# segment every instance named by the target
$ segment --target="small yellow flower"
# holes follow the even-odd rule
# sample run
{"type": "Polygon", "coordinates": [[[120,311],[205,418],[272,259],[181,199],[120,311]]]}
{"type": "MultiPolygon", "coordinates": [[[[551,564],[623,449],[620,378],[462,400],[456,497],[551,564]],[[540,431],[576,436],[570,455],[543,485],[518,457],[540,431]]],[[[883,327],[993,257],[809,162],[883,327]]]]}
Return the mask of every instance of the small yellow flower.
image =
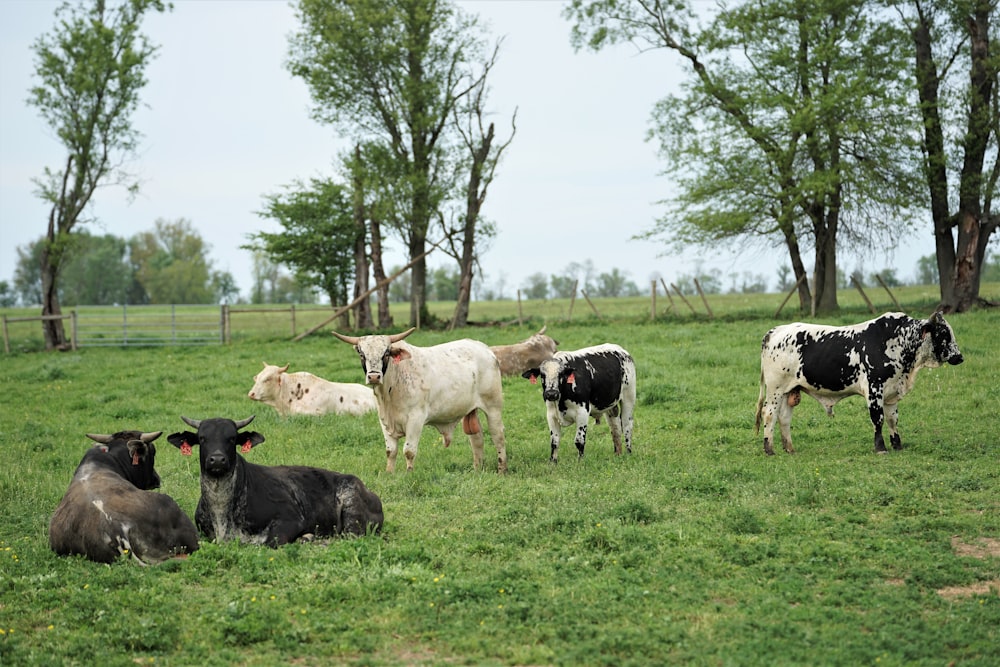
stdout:
{"type": "Polygon", "coordinates": [[[435,603],[434,602],[430,602],[429,605],[430,607],[434,607],[435,605],[435,603]]]}

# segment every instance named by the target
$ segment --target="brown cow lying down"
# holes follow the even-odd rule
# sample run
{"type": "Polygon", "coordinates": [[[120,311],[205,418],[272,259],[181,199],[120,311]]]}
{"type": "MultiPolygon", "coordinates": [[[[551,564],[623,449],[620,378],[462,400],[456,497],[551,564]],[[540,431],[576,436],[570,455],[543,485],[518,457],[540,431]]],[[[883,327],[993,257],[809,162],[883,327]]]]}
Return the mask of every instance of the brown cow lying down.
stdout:
{"type": "Polygon", "coordinates": [[[498,359],[502,376],[520,375],[529,369],[536,368],[545,360],[551,358],[557,350],[558,342],[544,334],[547,326],[543,326],[539,331],[524,341],[513,345],[491,346],[491,350],[498,359]]]}
{"type": "Polygon", "coordinates": [[[288,365],[281,367],[264,363],[264,369],[254,377],[254,384],[247,397],[272,406],[282,415],[299,414],[319,416],[330,413],[339,414],[362,415],[376,410],[376,403],[372,389],[357,383],[344,383],[332,382],[307,372],[287,373],[288,365]]]}
{"type": "Polygon", "coordinates": [[[86,434],[97,443],[85,453],[62,500],[55,511],[49,526],[49,546],[59,555],[79,554],[97,562],[110,563],[122,555],[128,555],[143,565],[156,563],[175,557],[183,557],[199,548],[196,527],[170,496],[149,491],[160,487],[160,479],[154,468],[155,448],[153,442],[162,432],[145,433],[131,430],[108,435],[86,434]]]}

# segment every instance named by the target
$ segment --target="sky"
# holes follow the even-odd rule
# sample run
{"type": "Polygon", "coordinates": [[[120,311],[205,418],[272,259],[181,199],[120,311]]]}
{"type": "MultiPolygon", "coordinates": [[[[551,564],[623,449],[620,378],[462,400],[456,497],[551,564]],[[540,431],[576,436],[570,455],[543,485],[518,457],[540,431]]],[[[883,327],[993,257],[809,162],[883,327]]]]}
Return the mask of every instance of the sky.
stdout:
{"type": "MultiPolygon", "coordinates": [[[[500,139],[509,136],[510,118],[517,110],[517,132],[498,169],[481,213],[496,223],[497,235],[480,255],[486,287],[512,298],[532,274],[561,275],[569,264],[591,262],[597,274],[618,269],[644,290],[655,276],[671,281],[700,269],[721,271],[724,290],[731,286],[733,274],[763,274],[774,290],[778,268],[789,261],[783,248],[710,251],[702,248],[671,255],[662,243],[633,238],[653,227],[672,188],[654,144],[646,139],[655,102],[679,91],[685,75],[681,62],[666,51],[640,53],[629,45],[576,53],[569,44],[570,25],[561,15],[565,3],[547,0],[470,0],[457,3],[488,23],[490,39],[504,38],[491,80],[489,103],[500,139]]],[[[140,194],[130,202],[124,190],[110,186],[96,192],[88,231],[126,237],[153,229],[156,220],[188,220],[208,245],[212,269],[231,272],[245,297],[252,286],[252,253],[241,248],[253,233],[281,231],[277,222],[258,216],[265,195],[278,193],[297,180],[335,176],[337,153],[348,147],[332,127],[311,120],[308,88],[286,70],[288,36],[298,28],[292,8],[282,0],[174,0],[173,12],[147,15],[142,31],[161,49],[149,67],[134,125],[143,135],[138,155],[128,168],[142,180],[140,194]]],[[[0,0],[0,280],[12,281],[19,247],[25,247],[45,234],[48,208],[35,194],[33,179],[61,166],[66,153],[34,108],[25,104],[34,73],[32,42],[53,28],[56,3],[45,0],[0,0]]],[[[895,266],[897,278],[912,278],[918,257],[935,252],[929,225],[896,251],[876,251],[863,258],[840,257],[841,269],[869,272],[895,266]]],[[[387,268],[406,263],[401,241],[388,239],[387,268]]],[[[454,267],[454,260],[433,252],[428,265],[454,267]]]]}

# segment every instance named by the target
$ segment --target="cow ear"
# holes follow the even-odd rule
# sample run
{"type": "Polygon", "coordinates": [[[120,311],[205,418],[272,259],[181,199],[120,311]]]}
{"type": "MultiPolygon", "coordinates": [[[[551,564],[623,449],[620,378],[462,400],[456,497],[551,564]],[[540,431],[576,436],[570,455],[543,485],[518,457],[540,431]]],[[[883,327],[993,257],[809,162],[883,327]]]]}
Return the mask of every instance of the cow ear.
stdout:
{"type": "Polygon", "coordinates": [[[132,465],[139,465],[140,461],[148,455],[149,451],[149,445],[141,440],[134,439],[127,441],[128,452],[132,459],[132,465]]]}
{"type": "Polygon", "coordinates": [[[398,363],[410,359],[411,357],[410,353],[405,349],[401,347],[391,347],[389,351],[394,363],[398,363]]]}
{"type": "Polygon", "coordinates": [[[532,382],[533,384],[537,382],[537,378],[540,374],[540,370],[537,368],[527,370],[522,373],[522,377],[532,382]]]}
{"type": "Polygon", "coordinates": [[[183,432],[178,432],[170,434],[167,438],[168,441],[176,447],[180,449],[186,444],[189,448],[193,444],[198,444],[197,434],[188,431],[183,432]]]}

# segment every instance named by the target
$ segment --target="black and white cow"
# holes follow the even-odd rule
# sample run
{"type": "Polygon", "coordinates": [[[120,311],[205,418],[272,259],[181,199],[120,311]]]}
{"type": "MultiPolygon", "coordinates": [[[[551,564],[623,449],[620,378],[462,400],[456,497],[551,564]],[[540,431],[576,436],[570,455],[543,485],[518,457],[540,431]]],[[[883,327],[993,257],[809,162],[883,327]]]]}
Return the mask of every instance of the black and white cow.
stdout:
{"type": "Polygon", "coordinates": [[[208,538],[219,542],[236,539],[242,542],[277,547],[300,539],[349,533],[360,535],[381,529],[384,518],[380,499],[355,476],[313,467],[299,466],[263,466],[248,462],[237,451],[247,452],[265,440],[263,435],[255,431],[241,431],[255,418],[251,417],[240,421],[221,418],[197,420],[180,417],[183,421],[196,430],[173,433],[167,439],[186,455],[190,455],[194,445],[199,447],[201,474],[201,495],[194,518],[198,527],[208,538]]]}
{"type": "Polygon", "coordinates": [[[933,368],[945,363],[956,365],[963,362],[952,328],[938,311],[926,320],[913,319],[902,313],[889,313],[859,324],[840,327],[795,323],[774,327],[762,339],[760,390],[757,406],[755,431],[759,432],[762,421],[764,429],[764,452],[772,456],[774,420],[778,422],[785,452],[794,453],[790,432],[792,409],[800,402],[802,391],[818,400],[832,417],[835,403],[848,396],[861,394],[868,402],[869,414],[874,427],[874,449],[883,454],[886,448],[882,433],[883,423],[889,424],[891,446],[895,449],[903,448],[897,429],[899,400],[912,389],[917,372],[924,367],[933,368]]]}
{"type": "Polygon", "coordinates": [[[589,417],[607,415],[616,455],[621,454],[623,434],[627,452],[632,452],[633,417],[636,398],[636,372],[633,357],[625,350],[616,344],[604,344],[573,351],[559,351],[536,367],[526,371],[521,375],[534,383],[541,378],[551,441],[551,462],[557,462],[561,431],[564,426],[576,425],[575,446],[583,458],[589,417]]]}
{"type": "Polygon", "coordinates": [[[150,491],[160,486],[160,479],[154,468],[155,448],[153,442],[162,433],[127,430],[110,435],[86,434],[97,443],[85,453],[62,500],[54,512],[49,525],[49,544],[57,555],[78,554],[96,562],[111,563],[122,555],[128,555],[141,564],[150,564],[190,554],[199,548],[196,527],[170,496],[150,491]]]}

